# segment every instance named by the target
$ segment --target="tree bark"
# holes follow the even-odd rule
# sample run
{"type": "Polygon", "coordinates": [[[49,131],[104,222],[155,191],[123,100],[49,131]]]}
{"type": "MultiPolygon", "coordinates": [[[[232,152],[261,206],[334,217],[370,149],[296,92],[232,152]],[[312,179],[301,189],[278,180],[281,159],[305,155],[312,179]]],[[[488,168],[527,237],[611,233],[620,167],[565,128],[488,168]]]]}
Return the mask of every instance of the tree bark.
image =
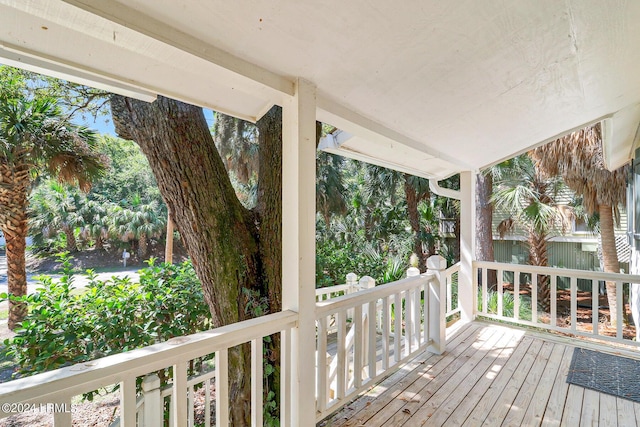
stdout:
{"type": "MultiPolygon", "coordinates": [[[[136,141],[148,159],[162,195],[170,211],[203,286],[203,293],[211,311],[214,327],[235,323],[253,316],[245,310],[247,300],[241,289],[246,288],[264,294],[263,281],[264,275],[259,229],[256,225],[261,223],[254,213],[244,208],[237,198],[200,108],[162,97],[151,104],[115,95],[111,99],[112,112],[117,132],[122,137],[136,141]]],[[[248,425],[250,414],[250,378],[244,372],[250,372],[250,353],[247,346],[239,346],[229,352],[230,408],[233,425],[240,426],[248,425]]],[[[270,165],[262,167],[262,171],[279,167],[270,165]]],[[[271,261],[272,265],[281,261],[271,261]]]]}
{"type": "MultiPolygon", "coordinates": [[[[528,235],[529,257],[529,264],[536,266],[548,266],[548,236],[543,233],[538,233],[534,231],[530,231],[528,235]]],[[[550,307],[550,283],[549,276],[545,275],[538,275],[537,292],[538,304],[543,311],[548,312],[550,307]]],[[[516,276],[513,280],[517,280],[516,276]]]]}
{"type": "Polygon", "coordinates": [[[66,237],[66,250],[71,253],[76,252],[77,252],[77,242],[75,237],[73,228],[69,226],[63,226],[62,230],[66,237]]]}
{"type": "MultiPolygon", "coordinates": [[[[15,296],[23,296],[27,294],[27,284],[25,254],[28,228],[27,221],[28,189],[30,185],[29,167],[23,160],[24,153],[15,153],[13,165],[5,162],[0,163],[0,203],[3,207],[0,217],[0,226],[5,237],[8,281],[8,294],[15,296]]],[[[8,326],[12,331],[21,323],[27,313],[26,303],[9,300],[9,311],[8,326]]]]}
{"type": "MultiPolygon", "coordinates": [[[[599,205],[600,225],[600,234],[604,267],[604,272],[619,273],[620,269],[615,240],[613,212],[611,205],[599,205]]],[[[616,283],[612,281],[606,281],[606,290],[609,307],[610,317],[610,322],[613,327],[617,327],[617,296],[616,283]]]]}
{"type": "MultiPolygon", "coordinates": [[[[493,206],[491,202],[491,198],[493,191],[493,179],[491,174],[477,174],[476,184],[476,260],[482,261],[495,262],[493,239],[492,222],[493,220],[493,206]]],[[[495,289],[497,284],[497,274],[495,270],[487,270],[487,284],[489,289],[495,289]]]]}
{"type": "Polygon", "coordinates": [[[405,174],[404,188],[410,225],[412,229],[414,236],[413,251],[418,258],[419,262],[418,268],[422,272],[426,271],[426,259],[430,256],[423,251],[423,245],[420,236],[420,219],[418,209],[418,205],[419,201],[417,191],[408,181],[405,174]]]}

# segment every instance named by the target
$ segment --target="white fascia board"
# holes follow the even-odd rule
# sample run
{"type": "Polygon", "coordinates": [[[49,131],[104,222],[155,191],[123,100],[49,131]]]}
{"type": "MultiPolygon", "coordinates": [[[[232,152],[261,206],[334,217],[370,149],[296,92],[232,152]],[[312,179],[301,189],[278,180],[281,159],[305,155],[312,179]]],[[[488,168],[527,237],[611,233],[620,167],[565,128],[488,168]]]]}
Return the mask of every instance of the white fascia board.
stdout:
{"type": "MultiPolygon", "coordinates": [[[[400,144],[417,151],[445,161],[451,164],[454,171],[449,176],[462,171],[474,170],[473,167],[440,151],[432,149],[398,132],[388,128],[349,109],[319,94],[317,100],[317,116],[318,120],[324,123],[331,124],[337,128],[370,141],[385,144],[400,144]]],[[[423,173],[417,176],[424,176],[424,171],[423,173]]],[[[433,178],[439,178],[435,176],[430,176],[433,178]]]]}
{"type": "Polygon", "coordinates": [[[0,60],[2,64],[61,79],[107,91],[128,97],[152,103],[157,97],[156,93],[150,92],[139,86],[126,84],[116,78],[112,78],[93,72],[85,67],[81,67],[73,64],[67,64],[41,53],[36,53],[0,42],[0,60]]]}
{"type": "Polygon", "coordinates": [[[633,158],[635,149],[637,148],[640,142],[640,104],[635,104],[622,109],[602,121],[602,130],[603,152],[605,164],[608,169],[613,171],[627,163],[633,158]]]}
{"type": "Polygon", "coordinates": [[[281,94],[294,96],[294,85],[293,81],[268,70],[248,62],[203,41],[155,19],[122,3],[111,0],[61,0],[66,3],[133,30],[146,36],[191,54],[247,79],[251,82],[256,82],[281,94]]]}

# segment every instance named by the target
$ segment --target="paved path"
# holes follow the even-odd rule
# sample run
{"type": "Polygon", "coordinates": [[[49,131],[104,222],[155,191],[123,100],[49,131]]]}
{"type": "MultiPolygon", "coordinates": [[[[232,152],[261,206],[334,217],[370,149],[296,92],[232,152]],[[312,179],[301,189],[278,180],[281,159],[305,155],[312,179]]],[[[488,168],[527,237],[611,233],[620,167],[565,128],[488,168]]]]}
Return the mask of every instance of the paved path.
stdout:
{"type": "MultiPolygon", "coordinates": [[[[127,270],[121,270],[114,272],[105,272],[97,274],[97,278],[100,280],[106,280],[112,277],[119,277],[119,278],[127,276],[133,281],[139,280],[138,267],[127,270]]],[[[0,257],[0,293],[8,292],[7,275],[7,267],[6,256],[2,255],[0,257]]],[[[34,293],[38,285],[36,278],[43,273],[39,273],[37,274],[28,274],[27,278],[28,284],[27,282],[28,293],[34,293]]],[[[88,283],[87,275],[78,273],[74,275],[74,286],[77,288],[84,288],[88,283]]],[[[62,276],[59,274],[48,274],[56,280],[62,276]]]]}

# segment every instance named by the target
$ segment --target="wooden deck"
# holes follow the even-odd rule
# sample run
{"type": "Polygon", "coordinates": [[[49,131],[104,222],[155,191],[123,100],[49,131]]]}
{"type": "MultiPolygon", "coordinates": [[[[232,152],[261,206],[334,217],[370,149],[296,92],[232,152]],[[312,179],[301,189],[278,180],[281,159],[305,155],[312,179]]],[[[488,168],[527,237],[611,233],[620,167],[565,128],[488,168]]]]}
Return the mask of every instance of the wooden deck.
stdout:
{"type": "Polygon", "coordinates": [[[461,328],[449,340],[446,353],[439,356],[424,353],[335,414],[318,424],[325,427],[394,426],[538,426],[584,426],[589,425],[612,426],[640,426],[640,404],[565,383],[574,349],[564,340],[497,325],[475,322],[461,328]]]}

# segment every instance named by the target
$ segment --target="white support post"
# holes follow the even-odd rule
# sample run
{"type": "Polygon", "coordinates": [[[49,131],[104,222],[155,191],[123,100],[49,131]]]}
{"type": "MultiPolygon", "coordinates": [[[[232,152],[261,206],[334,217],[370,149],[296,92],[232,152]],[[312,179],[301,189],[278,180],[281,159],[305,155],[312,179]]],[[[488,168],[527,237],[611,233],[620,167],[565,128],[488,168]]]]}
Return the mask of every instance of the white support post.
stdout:
{"type": "Polygon", "coordinates": [[[461,322],[468,322],[473,320],[475,316],[475,309],[476,291],[473,285],[473,263],[475,252],[475,187],[476,177],[474,172],[462,172],[460,175],[460,247],[460,271],[458,277],[458,294],[461,318],[461,322]]]}
{"type": "Polygon", "coordinates": [[[352,272],[346,275],[346,283],[349,287],[347,293],[351,293],[354,292],[356,285],[357,287],[358,281],[358,275],[352,272]]]}
{"type": "Polygon", "coordinates": [[[428,351],[437,354],[441,354],[445,351],[446,343],[446,319],[445,315],[446,311],[446,285],[444,272],[446,269],[446,260],[441,256],[435,255],[427,258],[427,271],[434,273],[435,278],[429,282],[429,311],[428,316],[429,320],[428,325],[430,331],[429,336],[433,342],[427,348],[428,351]]]}
{"type": "Polygon", "coordinates": [[[162,425],[162,419],[163,409],[160,386],[161,384],[160,379],[156,373],[145,376],[142,382],[142,394],[144,398],[144,405],[143,409],[144,425],[146,427],[157,426],[162,425]]]}
{"type": "Polygon", "coordinates": [[[316,99],[315,86],[299,78],[296,82],[294,95],[283,103],[283,169],[282,256],[282,304],[283,310],[292,310],[298,312],[299,320],[297,328],[293,329],[291,336],[291,356],[288,360],[291,365],[291,384],[284,384],[282,399],[289,400],[291,415],[291,424],[302,427],[315,425],[316,419],[315,396],[315,372],[308,366],[313,366],[315,353],[315,234],[316,126],[316,99]]]}

